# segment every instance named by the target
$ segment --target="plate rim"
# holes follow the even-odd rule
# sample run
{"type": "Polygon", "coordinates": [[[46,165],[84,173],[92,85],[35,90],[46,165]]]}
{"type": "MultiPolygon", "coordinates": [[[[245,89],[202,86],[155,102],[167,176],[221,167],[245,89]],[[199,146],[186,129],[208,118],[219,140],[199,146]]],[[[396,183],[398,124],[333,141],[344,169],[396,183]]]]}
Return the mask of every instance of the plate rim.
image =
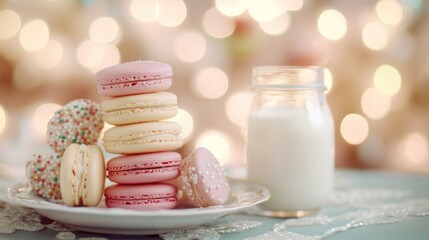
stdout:
{"type": "Polygon", "coordinates": [[[28,182],[21,182],[9,187],[8,187],[6,196],[9,201],[35,210],[48,211],[54,211],[60,213],[89,214],[108,216],[146,217],[175,217],[193,215],[200,215],[222,213],[226,214],[254,206],[268,200],[271,195],[269,191],[266,187],[256,184],[243,181],[235,181],[234,183],[230,184],[232,189],[237,188],[252,187],[258,189],[262,197],[243,204],[230,204],[200,208],[171,209],[167,209],[152,211],[140,211],[128,209],[97,207],[71,207],[49,201],[36,195],[29,190],[30,186],[28,182]],[[27,199],[20,198],[15,194],[25,194],[26,192],[31,198],[27,199]],[[25,192],[18,192],[19,188],[24,188],[25,192]]]}

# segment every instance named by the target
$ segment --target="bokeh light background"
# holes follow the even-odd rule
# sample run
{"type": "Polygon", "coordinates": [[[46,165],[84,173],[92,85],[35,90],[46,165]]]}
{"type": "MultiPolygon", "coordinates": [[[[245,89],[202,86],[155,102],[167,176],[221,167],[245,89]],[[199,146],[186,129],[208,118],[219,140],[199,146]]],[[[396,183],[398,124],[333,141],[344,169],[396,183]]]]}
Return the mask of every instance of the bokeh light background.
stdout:
{"type": "Polygon", "coordinates": [[[186,143],[180,151],[184,156],[197,146],[205,146],[214,152],[225,167],[244,166],[244,127],[250,102],[250,80],[252,67],[259,65],[321,65],[325,66],[326,94],[335,119],[336,141],[336,163],[337,167],[378,168],[425,173],[429,173],[428,141],[429,131],[429,4],[422,0],[364,0],[360,1],[320,0],[214,0],[206,1],[188,0],[133,0],[113,1],[91,0],[36,0],[32,1],[4,0],[0,2],[0,175],[12,178],[24,176],[24,165],[33,153],[49,151],[45,137],[46,125],[53,112],[69,101],[78,98],[87,98],[100,102],[104,99],[97,95],[93,74],[103,68],[122,62],[137,60],[154,60],[169,63],[174,69],[173,87],[169,90],[178,96],[180,110],[175,120],[181,123],[186,143]]]}

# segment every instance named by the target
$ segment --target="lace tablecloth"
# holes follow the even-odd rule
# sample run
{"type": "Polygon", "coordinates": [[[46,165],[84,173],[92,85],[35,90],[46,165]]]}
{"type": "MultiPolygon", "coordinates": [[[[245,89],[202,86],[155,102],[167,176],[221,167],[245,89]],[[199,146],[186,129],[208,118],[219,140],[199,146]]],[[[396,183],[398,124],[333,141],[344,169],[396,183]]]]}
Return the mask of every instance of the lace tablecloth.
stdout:
{"type": "Polygon", "coordinates": [[[429,176],[400,174],[375,171],[362,171],[338,170],[336,176],[336,186],[331,195],[329,203],[325,205],[317,215],[298,219],[278,219],[258,216],[249,214],[251,212],[233,214],[210,224],[191,229],[155,236],[131,236],[98,234],[75,231],[59,223],[40,216],[35,211],[5,203],[4,187],[13,183],[0,180],[0,239],[145,239],[271,239],[301,239],[305,240],[314,239],[416,239],[429,239],[429,176]]]}

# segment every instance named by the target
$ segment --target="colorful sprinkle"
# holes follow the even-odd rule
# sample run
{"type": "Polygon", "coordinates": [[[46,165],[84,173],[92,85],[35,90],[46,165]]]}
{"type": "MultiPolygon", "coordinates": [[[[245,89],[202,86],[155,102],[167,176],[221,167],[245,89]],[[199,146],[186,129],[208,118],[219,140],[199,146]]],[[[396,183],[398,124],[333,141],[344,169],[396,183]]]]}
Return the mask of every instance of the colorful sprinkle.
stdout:
{"type": "Polygon", "coordinates": [[[60,155],[64,153],[66,147],[72,143],[85,144],[93,144],[97,142],[104,125],[102,118],[101,105],[88,99],[77,99],[65,105],[53,115],[48,124],[47,137],[48,143],[54,151],[60,155]]]}
{"type": "Polygon", "coordinates": [[[54,200],[61,199],[60,185],[59,185],[58,181],[60,173],[60,164],[61,160],[60,156],[54,153],[47,154],[34,154],[31,160],[26,163],[26,169],[27,177],[31,185],[32,189],[35,194],[44,198],[54,200]]]}

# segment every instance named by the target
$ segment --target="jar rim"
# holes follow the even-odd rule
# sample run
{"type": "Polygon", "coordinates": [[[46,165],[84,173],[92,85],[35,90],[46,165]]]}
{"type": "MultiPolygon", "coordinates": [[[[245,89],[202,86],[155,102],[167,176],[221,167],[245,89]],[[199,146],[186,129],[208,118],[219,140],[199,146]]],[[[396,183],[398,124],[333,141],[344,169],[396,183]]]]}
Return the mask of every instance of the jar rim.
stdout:
{"type": "Polygon", "coordinates": [[[274,65],[272,66],[257,66],[253,68],[252,81],[252,90],[279,90],[283,89],[293,90],[316,89],[326,89],[324,82],[324,68],[320,66],[304,66],[282,65],[274,65]]]}
{"type": "Polygon", "coordinates": [[[323,67],[318,65],[259,65],[261,66],[257,66],[253,67],[253,70],[260,70],[264,69],[271,70],[294,70],[313,69],[323,69],[323,67]]]}

